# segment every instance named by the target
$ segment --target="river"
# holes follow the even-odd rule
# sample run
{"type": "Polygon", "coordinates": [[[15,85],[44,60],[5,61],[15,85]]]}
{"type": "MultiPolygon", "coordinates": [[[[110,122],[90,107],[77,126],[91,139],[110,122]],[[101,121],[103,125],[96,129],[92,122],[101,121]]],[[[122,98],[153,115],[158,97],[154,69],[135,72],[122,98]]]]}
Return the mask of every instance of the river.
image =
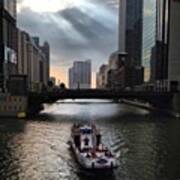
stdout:
{"type": "Polygon", "coordinates": [[[0,119],[0,180],[72,180],[101,180],[99,179],[117,180],[180,180],[180,120],[176,119],[157,113],[122,104],[117,104],[110,101],[94,100],[85,100],[73,101],[68,100],[64,101],[60,101],[54,104],[49,105],[45,105],[45,109],[41,114],[36,117],[26,120],[4,119],[0,119]],[[94,174],[83,171],[75,161],[67,143],[70,133],[70,128],[74,122],[78,122],[87,123],[92,120],[95,121],[97,125],[101,130],[103,135],[103,141],[112,149],[119,161],[119,167],[114,172],[113,177],[98,177],[94,174]]]}

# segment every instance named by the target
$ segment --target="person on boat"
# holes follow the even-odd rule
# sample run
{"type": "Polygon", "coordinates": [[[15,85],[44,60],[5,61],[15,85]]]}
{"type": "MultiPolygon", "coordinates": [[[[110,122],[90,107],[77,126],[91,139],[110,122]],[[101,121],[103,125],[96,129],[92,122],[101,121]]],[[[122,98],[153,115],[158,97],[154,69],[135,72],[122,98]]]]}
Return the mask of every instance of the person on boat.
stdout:
{"type": "Polygon", "coordinates": [[[105,151],[105,156],[110,158],[113,157],[111,152],[106,148],[105,151]]]}
{"type": "Polygon", "coordinates": [[[78,134],[74,136],[74,142],[77,148],[80,148],[80,134],[79,136],[78,134]]]}
{"type": "Polygon", "coordinates": [[[100,145],[101,141],[101,134],[97,134],[96,137],[96,147],[98,147],[100,145]]]}
{"type": "Polygon", "coordinates": [[[99,146],[99,150],[100,152],[104,151],[104,145],[100,143],[99,146]]]}
{"type": "Polygon", "coordinates": [[[89,146],[89,138],[87,136],[84,140],[84,144],[85,146],[89,146]]]}
{"type": "Polygon", "coordinates": [[[96,152],[93,150],[91,153],[93,158],[94,158],[98,157],[96,156],[96,152]]]}
{"type": "Polygon", "coordinates": [[[74,134],[79,132],[79,128],[77,123],[74,123],[72,127],[72,131],[74,134]]]}
{"type": "Polygon", "coordinates": [[[86,156],[87,158],[91,158],[91,156],[88,152],[86,156]]]}

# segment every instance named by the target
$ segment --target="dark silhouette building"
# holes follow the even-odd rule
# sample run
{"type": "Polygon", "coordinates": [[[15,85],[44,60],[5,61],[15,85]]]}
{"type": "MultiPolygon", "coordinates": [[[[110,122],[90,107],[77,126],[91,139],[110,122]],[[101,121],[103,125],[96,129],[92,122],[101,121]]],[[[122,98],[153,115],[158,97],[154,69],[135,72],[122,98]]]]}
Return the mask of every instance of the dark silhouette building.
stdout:
{"type": "Polygon", "coordinates": [[[17,74],[17,37],[16,18],[16,0],[10,0],[12,1],[5,0],[1,0],[0,3],[0,90],[2,91],[6,91],[7,89],[7,83],[10,76],[10,75],[15,74],[17,74]]]}
{"type": "Polygon", "coordinates": [[[127,0],[126,3],[126,36],[125,34],[126,42],[126,51],[128,54],[127,58],[126,59],[126,64],[130,65],[141,66],[142,54],[142,50],[143,26],[143,0],[138,0],[138,3],[137,0],[127,0]]]}
{"type": "Polygon", "coordinates": [[[155,84],[156,83],[162,89],[166,89],[170,88],[175,85],[180,89],[180,60],[179,62],[180,53],[179,48],[180,50],[180,26],[179,22],[180,16],[180,1],[176,0],[172,1],[173,0],[158,0],[156,1],[157,5],[157,14],[156,19],[157,23],[156,34],[156,46],[155,46],[153,51],[155,51],[155,56],[153,55],[153,65],[154,70],[152,70],[152,76],[155,84]]]}
{"type": "Polygon", "coordinates": [[[143,0],[131,0],[120,0],[120,8],[119,21],[120,19],[119,26],[119,61],[124,61],[125,81],[124,79],[125,85],[126,86],[133,86],[138,85],[143,83],[144,77],[144,73],[139,72],[140,68],[142,70],[142,54],[143,32],[143,0]],[[122,54],[126,55],[122,59],[122,54]],[[138,81],[134,81],[135,78],[138,81]],[[138,76],[136,77],[133,76],[138,76]]]}

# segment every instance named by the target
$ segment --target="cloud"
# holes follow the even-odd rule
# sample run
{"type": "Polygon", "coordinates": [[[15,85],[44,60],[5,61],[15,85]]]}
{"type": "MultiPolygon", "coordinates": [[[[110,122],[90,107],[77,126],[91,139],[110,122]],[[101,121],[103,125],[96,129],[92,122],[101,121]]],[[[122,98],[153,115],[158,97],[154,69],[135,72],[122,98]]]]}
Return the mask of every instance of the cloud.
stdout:
{"type": "Polygon", "coordinates": [[[146,18],[147,17],[151,17],[155,15],[156,11],[156,4],[154,0],[148,0],[144,1],[144,17],[146,18]]]}
{"type": "Polygon", "coordinates": [[[18,26],[24,30],[28,32],[33,36],[39,36],[43,42],[46,40],[50,43],[51,49],[51,62],[52,66],[56,66],[60,68],[63,72],[67,70],[72,64],[73,60],[84,60],[88,58],[92,59],[93,67],[93,71],[97,71],[99,66],[103,63],[107,62],[110,53],[117,49],[117,23],[118,21],[117,16],[118,12],[115,6],[115,0],[92,0],[90,1],[86,0],[86,3],[81,6],[68,7],[68,8],[54,12],[35,12],[32,8],[28,7],[23,7],[18,13],[18,26]],[[112,6],[108,6],[109,3],[112,6]]]}

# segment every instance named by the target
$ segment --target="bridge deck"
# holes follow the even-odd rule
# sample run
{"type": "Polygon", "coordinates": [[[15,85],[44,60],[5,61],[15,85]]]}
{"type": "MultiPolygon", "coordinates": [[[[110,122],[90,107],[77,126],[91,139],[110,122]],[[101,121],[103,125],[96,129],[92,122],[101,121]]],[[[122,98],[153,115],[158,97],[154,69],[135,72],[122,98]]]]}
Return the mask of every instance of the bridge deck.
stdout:
{"type": "Polygon", "coordinates": [[[37,102],[42,103],[54,102],[60,99],[124,99],[137,99],[142,101],[149,102],[153,104],[161,103],[162,104],[169,104],[173,98],[173,96],[174,94],[170,92],[160,92],[140,91],[139,92],[133,91],[122,91],[102,90],[95,89],[77,90],[70,90],[66,89],[68,90],[60,90],[55,92],[51,92],[35,93],[31,93],[29,96],[30,101],[32,101],[32,100],[37,102]]]}

